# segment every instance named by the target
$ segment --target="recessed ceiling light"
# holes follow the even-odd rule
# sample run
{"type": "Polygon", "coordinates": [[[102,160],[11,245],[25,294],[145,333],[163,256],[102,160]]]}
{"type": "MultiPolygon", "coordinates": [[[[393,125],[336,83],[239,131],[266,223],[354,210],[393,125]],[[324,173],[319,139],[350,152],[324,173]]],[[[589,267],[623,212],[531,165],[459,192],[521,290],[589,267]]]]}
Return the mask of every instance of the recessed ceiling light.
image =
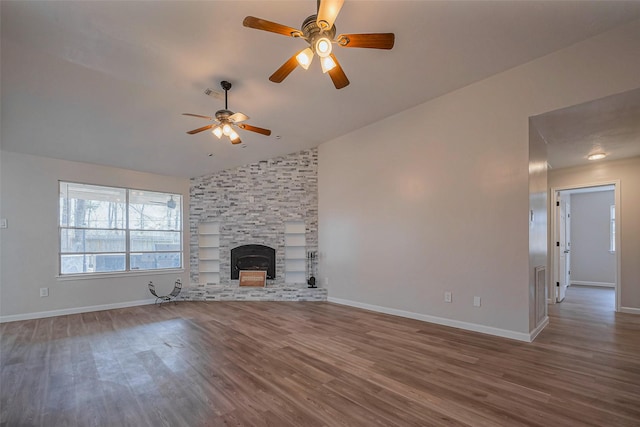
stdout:
{"type": "Polygon", "coordinates": [[[607,155],[604,153],[600,153],[602,152],[598,153],[591,154],[586,158],[589,160],[597,160],[604,159],[607,155]]]}

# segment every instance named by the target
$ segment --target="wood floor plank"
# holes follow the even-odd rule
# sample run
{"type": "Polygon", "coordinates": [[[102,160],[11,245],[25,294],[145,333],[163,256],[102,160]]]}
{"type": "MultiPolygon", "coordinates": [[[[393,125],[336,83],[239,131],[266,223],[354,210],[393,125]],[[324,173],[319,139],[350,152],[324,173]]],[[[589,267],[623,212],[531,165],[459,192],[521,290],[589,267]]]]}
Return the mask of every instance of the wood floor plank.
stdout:
{"type": "Polygon", "coordinates": [[[570,287],[565,302],[550,306],[550,325],[530,344],[329,303],[295,302],[188,302],[158,306],[144,306],[0,324],[0,426],[296,426],[322,427],[381,426],[640,426],[640,316],[613,312],[612,290],[570,287]]]}

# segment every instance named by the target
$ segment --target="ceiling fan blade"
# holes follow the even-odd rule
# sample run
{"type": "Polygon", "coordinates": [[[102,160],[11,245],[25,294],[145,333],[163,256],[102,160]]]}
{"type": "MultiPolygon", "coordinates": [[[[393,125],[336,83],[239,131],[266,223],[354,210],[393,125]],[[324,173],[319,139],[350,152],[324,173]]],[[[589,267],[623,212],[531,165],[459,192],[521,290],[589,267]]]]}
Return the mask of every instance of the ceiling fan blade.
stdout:
{"type": "Polygon", "coordinates": [[[367,48],[386,49],[392,49],[394,45],[395,37],[394,33],[372,33],[370,34],[340,34],[336,39],[339,45],[343,47],[367,48]]]}
{"type": "Polygon", "coordinates": [[[197,117],[206,119],[211,120],[213,120],[213,118],[208,116],[201,115],[188,113],[182,113],[183,115],[197,117]]]}
{"type": "Polygon", "coordinates": [[[269,21],[251,16],[247,16],[243,21],[243,25],[246,27],[262,30],[279,34],[292,37],[299,37],[303,35],[301,31],[290,27],[269,21]]]}
{"type": "Polygon", "coordinates": [[[334,54],[329,55],[334,61],[336,65],[333,69],[329,70],[328,72],[337,90],[345,87],[350,83],[347,77],[337,59],[334,54]]]}
{"type": "Polygon", "coordinates": [[[289,59],[277,70],[269,77],[269,80],[276,83],[280,83],[298,66],[298,62],[296,57],[301,51],[295,54],[289,59]]]}
{"type": "Polygon", "coordinates": [[[271,134],[271,130],[266,129],[246,124],[239,124],[238,127],[242,129],[262,134],[268,136],[272,135],[271,134]]]}
{"type": "Polygon", "coordinates": [[[240,112],[239,112],[232,114],[228,119],[232,122],[237,123],[248,120],[250,118],[244,114],[240,112]]]}
{"type": "Polygon", "coordinates": [[[189,131],[186,133],[193,135],[207,130],[210,129],[216,125],[212,124],[200,128],[189,131]]]}
{"type": "Polygon", "coordinates": [[[320,0],[318,8],[317,19],[316,21],[319,27],[323,29],[331,29],[336,19],[338,14],[343,6],[344,0],[320,0]]]}

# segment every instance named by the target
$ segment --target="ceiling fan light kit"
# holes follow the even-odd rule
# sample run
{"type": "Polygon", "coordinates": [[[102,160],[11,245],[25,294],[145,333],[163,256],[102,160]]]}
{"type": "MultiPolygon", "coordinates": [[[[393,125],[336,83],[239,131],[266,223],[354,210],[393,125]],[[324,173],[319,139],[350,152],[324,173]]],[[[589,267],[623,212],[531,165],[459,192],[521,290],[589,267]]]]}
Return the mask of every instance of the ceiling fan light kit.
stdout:
{"type": "Polygon", "coordinates": [[[336,63],[332,58],[331,56],[329,56],[321,58],[321,62],[322,72],[326,73],[336,67],[336,63]]]}
{"type": "Polygon", "coordinates": [[[305,49],[295,56],[298,63],[303,69],[307,70],[309,67],[314,57],[313,52],[310,47],[305,49]]]}
{"type": "Polygon", "coordinates": [[[242,24],[246,27],[271,32],[289,37],[305,39],[310,46],[295,54],[268,78],[273,82],[280,83],[299,65],[304,69],[308,69],[315,55],[319,56],[323,73],[328,73],[337,90],[343,88],[350,83],[337,59],[333,53],[333,44],[343,47],[372,48],[379,49],[393,49],[396,36],[392,33],[350,34],[341,34],[336,37],[336,28],[334,24],[345,0],[317,0],[317,14],[307,17],[303,22],[300,30],[273,22],[251,16],[246,16],[242,24]]]}

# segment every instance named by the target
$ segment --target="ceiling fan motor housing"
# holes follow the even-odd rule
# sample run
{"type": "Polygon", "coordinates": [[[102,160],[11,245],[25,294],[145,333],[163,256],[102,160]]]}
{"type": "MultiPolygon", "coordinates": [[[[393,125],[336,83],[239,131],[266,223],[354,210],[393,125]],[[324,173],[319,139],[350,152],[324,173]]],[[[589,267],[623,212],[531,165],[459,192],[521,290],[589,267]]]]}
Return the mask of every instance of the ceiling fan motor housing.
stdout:
{"type": "Polygon", "coordinates": [[[304,37],[309,43],[312,49],[315,51],[315,41],[318,37],[323,36],[329,38],[332,42],[335,36],[336,28],[334,24],[329,30],[323,30],[318,26],[317,21],[317,15],[311,15],[304,20],[301,27],[302,32],[304,37]]]}
{"type": "Polygon", "coordinates": [[[216,121],[217,120],[221,122],[225,122],[228,121],[229,117],[234,114],[232,111],[225,109],[221,109],[223,110],[218,110],[215,114],[216,121]]]}

